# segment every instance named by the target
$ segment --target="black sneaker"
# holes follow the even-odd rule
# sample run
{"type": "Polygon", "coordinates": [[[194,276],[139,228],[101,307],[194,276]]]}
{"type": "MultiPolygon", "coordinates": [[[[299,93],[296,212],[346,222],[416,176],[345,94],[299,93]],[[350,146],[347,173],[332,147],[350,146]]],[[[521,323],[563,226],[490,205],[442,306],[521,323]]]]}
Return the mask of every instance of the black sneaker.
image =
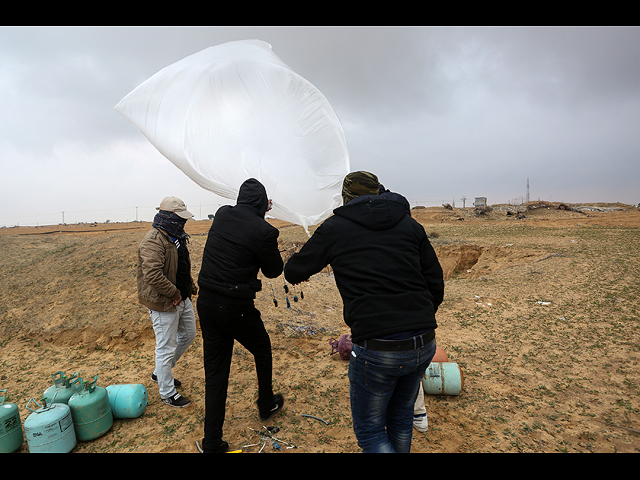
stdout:
{"type": "Polygon", "coordinates": [[[205,442],[204,437],[202,440],[202,446],[201,453],[225,453],[229,450],[229,445],[226,441],[222,440],[219,444],[215,445],[211,445],[205,442]]]}
{"type": "Polygon", "coordinates": [[[274,395],[271,403],[268,408],[260,408],[259,404],[259,417],[262,422],[266,422],[272,418],[283,408],[284,401],[283,394],[279,393],[274,395]]]}
{"type": "Polygon", "coordinates": [[[171,406],[180,408],[187,407],[191,402],[186,398],[182,396],[178,393],[166,399],[162,399],[163,403],[171,406]]]}
{"type": "MultiPolygon", "coordinates": [[[[174,385],[177,389],[177,387],[181,387],[182,385],[180,381],[174,378],[174,385]]],[[[151,379],[156,383],[158,383],[157,377],[155,374],[151,374],[151,379]]]]}

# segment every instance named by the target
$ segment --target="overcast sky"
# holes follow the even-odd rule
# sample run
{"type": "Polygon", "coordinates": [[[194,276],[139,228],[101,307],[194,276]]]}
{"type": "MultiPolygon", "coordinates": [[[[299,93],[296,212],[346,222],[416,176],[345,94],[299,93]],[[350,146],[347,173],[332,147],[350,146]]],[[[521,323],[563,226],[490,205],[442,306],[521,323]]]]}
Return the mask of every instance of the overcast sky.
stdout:
{"type": "Polygon", "coordinates": [[[206,48],[233,40],[256,39],[268,42],[283,62],[318,88],[336,111],[345,131],[352,170],[374,171],[385,186],[406,196],[413,205],[432,206],[455,202],[456,207],[472,205],[474,197],[487,197],[488,204],[518,202],[525,196],[529,178],[531,200],[640,203],[640,28],[632,27],[371,27],[117,27],[0,27],[0,164],[2,168],[0,226],[89,222],[151,220],[162,197],[173,195],[182,198],[198,219],[215,212],[219,204],[232,203],[199,187],[159,153],[137,129],[113,108],[123,97],[162,68],[206,48]]]}

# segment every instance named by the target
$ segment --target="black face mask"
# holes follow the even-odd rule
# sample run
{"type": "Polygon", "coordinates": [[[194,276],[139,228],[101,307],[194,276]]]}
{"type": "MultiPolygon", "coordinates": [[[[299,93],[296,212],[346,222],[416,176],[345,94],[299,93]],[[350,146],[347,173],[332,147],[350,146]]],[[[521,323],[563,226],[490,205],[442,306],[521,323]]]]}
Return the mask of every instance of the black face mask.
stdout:
{"type": "Polygon", "coordinates": [[[172,237],[180,239],[186,243],[189,237],[184,230],[184,226],[187,220],[171,212],[161,210],[155,215],[152,227],[159,228],[165,231],[172,237]]]}

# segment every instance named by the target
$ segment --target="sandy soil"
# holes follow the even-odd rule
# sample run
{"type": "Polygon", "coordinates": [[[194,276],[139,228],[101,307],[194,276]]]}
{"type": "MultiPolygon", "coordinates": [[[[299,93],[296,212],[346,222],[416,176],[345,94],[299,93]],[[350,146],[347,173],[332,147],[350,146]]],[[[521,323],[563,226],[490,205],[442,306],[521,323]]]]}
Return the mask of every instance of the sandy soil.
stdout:
{"type": "MultiPolygon", "coordinates": [[[[430,428],[427,433],[414,432],[412,452],[637,452],[640,448],[640,390],[637,364],[640,358],[639,271],[640,210],[628,205],[594,204],[608,211],[580,211],[555,204],[531,203],[528,208],[499,206],[484,214],[471,209],[417,208],[411,213],[428,232],[446,274],[446,297],[438,313],[437,342],[465,374],[464,390],[457,396],[426,396],[430,428]]],[[[111,430],[96,440],[78,443],[73,452],[198,452],[196,442],[202,438],[204,391],[201,336],[195,341],[173,372],[183,383],[181,393],[193,401],[187,409],[175,409],[161,404],[156,384],[150,380],[154,359],[154,337],[147,311],[136,302],[136,249],[149,223],[0,228],[0,347],[0,389],[7,388],[6,401],[18,404],[23,423],[30,412],[24,408],[31,398],[39,399],[52,382],[51,375],[60,370],[89,379],[98,374],[98,385],[142,383],[150,394],[146,412],[137,419],[115,420],[111,430]]],[[[258,453],[264,426],[277,426],[279,438],[298,447],[275,449],[269,441],[261,453],[360,452],[351,425],[348,395],[347,362],[331,352],[330,340],[349,332],[342,319],[342,304],[329,268],[289,293],[290,309],[286,305],[283,278],[265,280],[256,301],[272,339],[275,389],[285,394],[285,409],[267,425],[260,423],[255,406],[256,382],[252,356],[239,345],[234,351],[224,436],[233,449],[258,453]]],[[[199,272],[201,255],[210,221],[189,222],[194,277],[199,272]]],[[[285,256],[296,250],[307,238],[302,228],[273,220],[278,228],[285,256]]],[[[26,440],[19,452],[28,453],[26,440]]]]}

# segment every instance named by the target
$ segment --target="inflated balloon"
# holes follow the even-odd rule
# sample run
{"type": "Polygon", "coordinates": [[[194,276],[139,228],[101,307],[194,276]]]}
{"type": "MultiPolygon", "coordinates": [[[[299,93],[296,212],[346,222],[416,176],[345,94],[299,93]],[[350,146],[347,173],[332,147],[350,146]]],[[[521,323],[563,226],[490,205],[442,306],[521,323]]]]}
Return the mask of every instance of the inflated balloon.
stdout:
{"type": "Polygon", "coordinates": [[[341,358],[347,360],[349,359],[352,349],[353,345],[352,340],[352,334],[344,334],[337,340],[331,338],[329,342],[332,347],[331,355],[338,352],[341,358]]]}
{"type": "Polygon", "coordinates": [[[273,53],[270,44],[257,40],[231,42],[208,48],[162,69],[123,98],[115,108],[141,132],[157,150],[200,186],[224,198],[236,199],[239,187],[247,179],[253,177],[262,182],[273,201],[273,209],[268,213],[274,217],[307,227],[318,223],[330,215],[333,209],[341,204],[341,187],[344,177],[349,171],[349,157],[343,129],[332,107],[318,89],[293,71],[273,53]]]}

